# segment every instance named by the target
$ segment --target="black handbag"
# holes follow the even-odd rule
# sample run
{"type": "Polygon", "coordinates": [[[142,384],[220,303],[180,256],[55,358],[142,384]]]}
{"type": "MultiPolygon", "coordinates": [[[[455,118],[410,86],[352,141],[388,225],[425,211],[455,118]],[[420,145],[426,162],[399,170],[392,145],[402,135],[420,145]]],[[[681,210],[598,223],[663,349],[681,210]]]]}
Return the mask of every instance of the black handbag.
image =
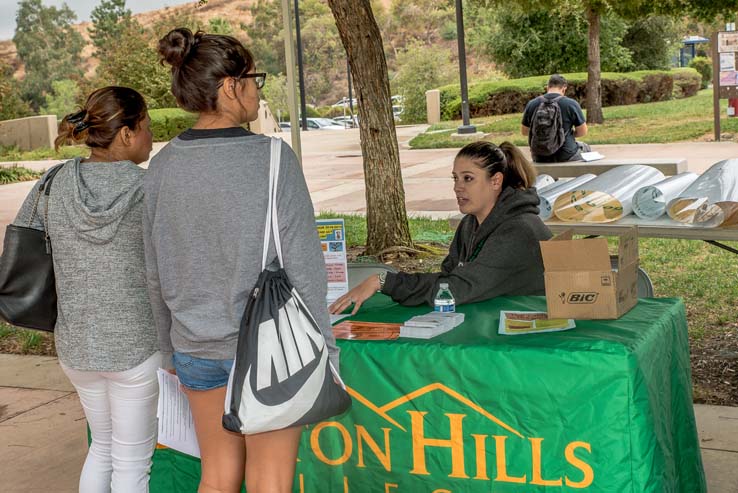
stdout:
{"type": "Polygon", "coordinates": [[[53,332],[57,317],[57,299],[50,241],[47,231],[31,228],[42,193],[46,196],[44,228],[48,230],[48,203],[52,180],[63,164],[51,169],[41,183],[27,227],[10,224],[6,229],[3,252],[0,258],[0,318],[15,326],[53,332]]]}

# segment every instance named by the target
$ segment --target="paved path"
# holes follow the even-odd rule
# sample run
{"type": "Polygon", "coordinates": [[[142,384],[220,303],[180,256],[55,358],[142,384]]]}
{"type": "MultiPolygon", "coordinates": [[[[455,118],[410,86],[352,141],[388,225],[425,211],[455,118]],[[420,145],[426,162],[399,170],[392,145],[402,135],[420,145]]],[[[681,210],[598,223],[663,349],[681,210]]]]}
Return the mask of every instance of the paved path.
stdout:
{"type": "MultiPolygon", "coordinates": [[[[3,493],[76,493],[80,470],[87,450],[85,421],[76,393],[61,371],[55,358],[30,356],[0,355],[0,475],[3,493]]],[[[738,493],[738,408],[696,405],[695,410],[709,493],[738,493]]]]}

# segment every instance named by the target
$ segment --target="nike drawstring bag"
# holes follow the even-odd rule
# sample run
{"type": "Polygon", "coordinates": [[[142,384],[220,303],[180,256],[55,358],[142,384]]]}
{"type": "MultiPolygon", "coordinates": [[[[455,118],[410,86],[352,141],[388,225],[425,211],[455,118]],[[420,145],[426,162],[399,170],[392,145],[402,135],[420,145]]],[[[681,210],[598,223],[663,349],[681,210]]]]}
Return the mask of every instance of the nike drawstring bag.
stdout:
{"type": "Polygon", "coordinates": [[[269,183],[269,195],[262,258],[262,271],[249,297],[241,323],[234,362],[229,378],[222,422],[225,429],[244,434],[252,434],[316,423],[344,412],[351,406],[351,400],[340,377],[328,358],[328,348],[319,326],[291,283],[284,269],[277,216],[277,188],[280,163],[281,139],[272,138],[269,183]],[[279,266],[266,265],[269,242],[273,234],[279,266]]]}

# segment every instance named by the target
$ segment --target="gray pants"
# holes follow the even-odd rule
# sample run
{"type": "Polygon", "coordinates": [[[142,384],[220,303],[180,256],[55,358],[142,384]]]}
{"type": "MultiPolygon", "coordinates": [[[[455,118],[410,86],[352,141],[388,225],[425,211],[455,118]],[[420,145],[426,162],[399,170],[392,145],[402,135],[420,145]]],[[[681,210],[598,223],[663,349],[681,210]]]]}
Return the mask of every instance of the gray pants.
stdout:
{"type": "Polygon", "coordinates": [[[578,149],[577,153],[570,158],[570,161],[579,161],[583,160],[582,156],[581,155],[582,152],[591,152],[591,147],[586,143],[578,141],[577,144],[579,149],[578,149]]]}

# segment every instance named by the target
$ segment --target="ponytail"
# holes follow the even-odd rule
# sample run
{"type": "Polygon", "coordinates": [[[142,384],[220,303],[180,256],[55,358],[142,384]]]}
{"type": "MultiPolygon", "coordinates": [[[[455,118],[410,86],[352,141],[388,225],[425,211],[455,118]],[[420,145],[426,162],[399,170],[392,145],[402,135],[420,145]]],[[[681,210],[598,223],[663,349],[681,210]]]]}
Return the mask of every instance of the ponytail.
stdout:
{"type": "Polygon", "coordinates": [[[506,140],[500,144],[499,147],[505,155],[507,163],[507,173],[505,173],[505,181],[509,180],[509,185],[518,188],[529,188],[533,186],[537,173],[534,167],[531,163],[516,146],[506,140]]]}
{"type": "Polygon", "coordinates": [[[489,178],[499,172],[503,174],[503,189],[509,186],[518,189],[524,189],[532,187],[537,173],[534,167],[516,146],[506,141],[498,146],[488,141],[478,141],[466,145],[457,153],[457,158],[462,157],[472,160],[479,166],[487,171],[489,178]]]}
{"type": "Polygon", "coordinates": [[[85,121],[87,114],[87,110],[83,109],[78,112],[66,115],[59,124],[58,135],[54,143],[55,150],[58,151],[61,146],[70,142],[75,144],[85,140],[87,136],[87,130],[89,126],[89,122],[85,121]]]}
{"type": "Polygon", "coordinates": [[[88,147],[106,148],[110,146],[121,128],[127,127],[134,131],[147,116],[147,106],[143,96],[136,91],[125,87],[109,86],[94,91],[88,98],[83,108],[79,111],[65,116],[59,125],[58,136],[55,140],[55,149],[69,142],[74,143],[84,142],[88,147]]]}

